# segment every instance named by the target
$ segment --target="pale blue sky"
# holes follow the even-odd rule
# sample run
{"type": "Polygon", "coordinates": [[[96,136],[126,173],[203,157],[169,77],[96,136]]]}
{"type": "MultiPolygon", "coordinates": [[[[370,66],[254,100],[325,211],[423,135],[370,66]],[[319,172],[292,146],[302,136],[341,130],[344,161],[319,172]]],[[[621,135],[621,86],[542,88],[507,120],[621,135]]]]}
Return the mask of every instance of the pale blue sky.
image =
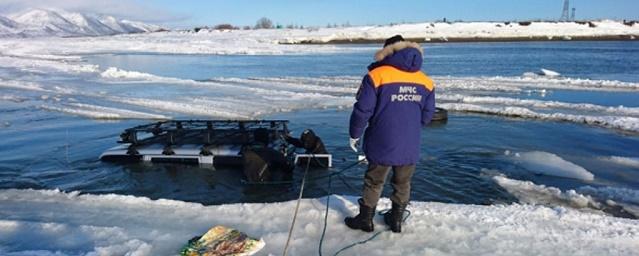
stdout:
{"type": "MultiPolygon", "coordinates": [[[[375,24],[387,24],[393,22],[405,22],[425,21],[441,19],[445,17],[450,20],[512,20],[535,19],[557,19],[561,14],[564,0],[419,0],[390,1],[386,0],[347,1],[341,0],[321,0],[307,1],[297,0],[259,1],[237,0],[233,1],[209,0],[176,1],[168,0],[154,1],[160,5],[191,16],[189,22],[193,24],[210,24],[226,22],[237,24],[252,24],[261,16],[269,17],[276,22],[283,24],[324,25],[328,23],[375,24]]],[[[572,7],[577,8],[577,18],[601,18],[638,19],[639,13],[639,0],[571,0],[572,7]]]]}
{"type": "MultiPolygon", "coordinates": [[[[69,10],[104,13],[128,18],[165,24],[171,27],[190,27],[198,25],[212,25],[222,23],[231,23],[235,25],[254,25],[256,20],[262,17],[267,17],[282,25],[293,24],[308,26],[324,26],[329,23],[342,24],[348,22],[354,25],[381,24],[440,20],[445,17],[449,20],[493,20],[498,21],[540,19],[557,19],[561,14],[563,0],[400,0],[393,1],[371,0],[352,1],[340,0],[274,0],[270,1],[256,0],[134,0],[127,1],[115,0],[88,1],[84,0],[0,0],[0,13],[31,7],[60,8],[69,10]]],[[[577,19],[639,19],[639,0],[571,0],[571,7],[577,8],[577,19]]]]}

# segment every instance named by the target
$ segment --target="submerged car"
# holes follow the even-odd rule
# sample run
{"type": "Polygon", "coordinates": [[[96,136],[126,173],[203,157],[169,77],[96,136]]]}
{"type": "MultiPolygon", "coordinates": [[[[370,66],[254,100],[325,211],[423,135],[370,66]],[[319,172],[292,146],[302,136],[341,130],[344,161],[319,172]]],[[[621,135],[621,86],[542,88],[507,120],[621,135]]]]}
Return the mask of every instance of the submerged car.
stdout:
{"type": "Polygon", "coordinates": [[[301,133],[300,138],[293,138],[290,134],[287,120],[171,120],[157,122],[126,129],[120,136],[119,145],[105,151],[100,157],[102,161],[125,163],[135,162],[168,163],[187,163],[213,167],[220,166],[235,166],[243,168],[244,174],[249,182],[269,181],[273,171],[292,172],[296,164],[312,165],[316,167],[330,168],[332,164],[332,155],[328,153],[322,141],[312,130],[308,129],[301,133]],[[304,152],[298,152],[301,147],[304,152]]]}

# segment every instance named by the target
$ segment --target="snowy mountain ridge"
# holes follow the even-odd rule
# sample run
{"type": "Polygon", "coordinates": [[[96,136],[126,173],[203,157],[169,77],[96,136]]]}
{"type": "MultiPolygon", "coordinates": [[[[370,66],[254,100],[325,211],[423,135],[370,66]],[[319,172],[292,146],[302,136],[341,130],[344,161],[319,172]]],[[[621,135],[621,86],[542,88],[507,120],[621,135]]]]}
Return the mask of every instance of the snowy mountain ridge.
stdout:
{"type": "Polygon", "coordinates": [[[31,9],[22,12],[11,14],[5,17],[0,16],[0,37],[41,37],[45,36],[64,37],[87,36],[97,36],[121,34],[152,32],[162,29],[158,26],[144,23],[118,19],[107,15],[87,14],[48,9],[31,9]]]}

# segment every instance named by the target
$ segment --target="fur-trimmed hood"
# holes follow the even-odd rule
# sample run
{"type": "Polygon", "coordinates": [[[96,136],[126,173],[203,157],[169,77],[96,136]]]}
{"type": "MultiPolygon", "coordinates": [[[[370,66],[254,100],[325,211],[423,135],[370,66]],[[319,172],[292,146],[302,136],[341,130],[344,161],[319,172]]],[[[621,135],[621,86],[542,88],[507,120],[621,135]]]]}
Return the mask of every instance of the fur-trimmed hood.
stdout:
{"type": "Polygon", "coordinates": [[[370,70],[382,66],[392,66],[401,70],[411,72],[420,71],[423,60],[423,50],[418,43],[407,41],[401,41],[387,46],[376,52],[374,57],[376,62],[372,63],[368,68],[370,70]]]}
{"type": "Polygon", "coordinates": [[[413,48],[417,49],[423,56],[423,50],[421,46],[417,43],[408,41],[401,41],[387,46],[376,52],[374,56],[375,61],[381,61],[385,58],[403,49],[408,48],[413,48]]]}

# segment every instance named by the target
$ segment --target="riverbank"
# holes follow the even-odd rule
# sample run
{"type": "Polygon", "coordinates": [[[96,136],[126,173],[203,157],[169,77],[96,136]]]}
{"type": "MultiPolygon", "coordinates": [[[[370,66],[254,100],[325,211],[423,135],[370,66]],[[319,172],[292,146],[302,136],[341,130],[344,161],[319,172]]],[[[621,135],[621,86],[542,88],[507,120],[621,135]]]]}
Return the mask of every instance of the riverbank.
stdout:
{"type": "Polygon", "coordinates": [[[424,43],[459,42],[508,42],[531,41],[601,41],[624,40],[636,40],[639,36],[639,26],[636,22],[605,20],[600,21],[548,22],[461,22],[453,23],[445,22],[405,24],[382,26],[332,28],[304,31],[297,31],[293,30],[280,33],[281,39],[277,41],[282,44],[343,44],[380,43],[393,35],[400,34],[412,41],[424,43]]]}
{"type": "Polygon", "coordinates": [[[83,55],[101,53],[203,54],[214,55],[291,55],[345,52],[338,44],[380,43],[385,39],[398,34],[413,41],[420,42],[507,42],[530,41],[587,41],[637,40],[639,36],[639,25],[635,22],[604,20],[601,21],[569,22],[468,22],[448,23],[444,22],[404,24],[397,25],[299,29],[220,30],[176,31],[96,37],[61,38],[57,37],[37,38],[7,38],[0,41],[0,56],[36,56],[40,59],[60,58],[56,56],[83,55]]]}
{"type": "MultiPolygon", "coordinates": [[[[441,38],[405,38],[406,40],[419,43],[448,43],[497,42],[533,42],[556,41],[638,41],[639,35],[608,35],[606,36],[577,36],[573,37],[567,36],[558,37],[550,36],[533,36],[511,37],[492,38],[490,37],[463,37],[441,38]]],[[[283,44],[308,44],[312,45],[335,44],[371,44],[384,43],[385,38],[355,38],[353,39],[336,39],[328,41],[308,40],[292,43],[284,42],[283,44]]]]}

